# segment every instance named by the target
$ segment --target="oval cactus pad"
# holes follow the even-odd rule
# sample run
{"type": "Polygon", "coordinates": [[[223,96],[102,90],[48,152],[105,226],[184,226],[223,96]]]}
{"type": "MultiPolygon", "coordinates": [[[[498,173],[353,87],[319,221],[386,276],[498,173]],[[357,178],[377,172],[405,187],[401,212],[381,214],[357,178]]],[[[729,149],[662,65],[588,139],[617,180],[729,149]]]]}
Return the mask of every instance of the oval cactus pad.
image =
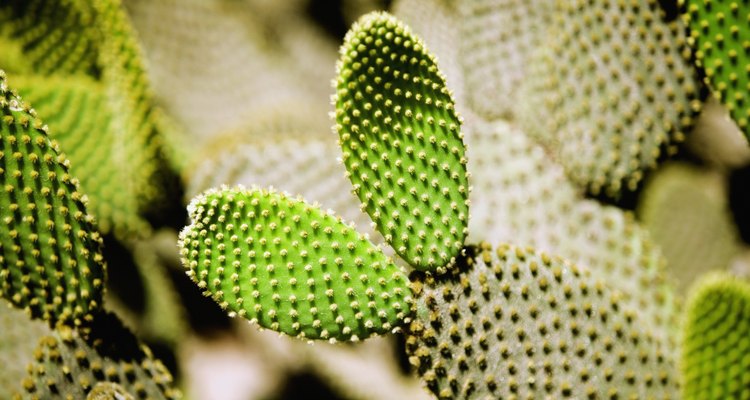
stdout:
{"type": "Polygon", "coordinates": [[[434,58],[419,39],[403,23],[386,13],[376,12],[362,17],[346,35],[337,66],[335,119],[345,166],[355,192],[378,229],[401,257],[420,270],[442,269],[454,259],[462,247],[467,232],[468,216],[468,180],[466,168],[465,146],[453,100],[434,58]]]}
{"type": "Polygon", "coordinates": [[[212,296],[222,307],[263,327],[301,338],[339,340],[355,340],[392,331],[409,320],[411,294],[405,274],[364,236],[338,218],[304,202],[270,190],[248,189],[239,187],[208,191],[194,199],[188,207],[192,223],[180,233],[181,256],[190,276],[206,294],[212,296]]]}

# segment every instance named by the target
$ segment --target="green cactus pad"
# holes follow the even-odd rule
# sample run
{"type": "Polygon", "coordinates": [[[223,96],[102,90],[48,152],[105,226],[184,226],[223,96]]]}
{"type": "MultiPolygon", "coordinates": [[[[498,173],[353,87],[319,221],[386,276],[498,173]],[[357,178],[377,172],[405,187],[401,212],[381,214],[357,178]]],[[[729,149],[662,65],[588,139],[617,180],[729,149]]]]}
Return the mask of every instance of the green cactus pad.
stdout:
{"type": "Polygon", "coordinates": [[[688,25],[697,63],[705,70],[706,80],[726,107],[746,137],[750,139],[750,66],[750,28],[750,5],[747,1],[727,0],[681,0],[682,4],[686,3],[687,10],[685,17],[688,25]]]}
{"type": "Polygon", "coordinates": [[[207,295],[211,295],[222,307],[261,326],[293,336],[310,339],[355,340],[396,330],[410,319],[411,294],[406,276],[375,246],[340,219],[298,199],[268,190],[249,190],[239,187],[208,191],[192,200],[188,209],[193,223],[181,231],[179,244],[184,266],[189,269],[188,274],[207,295]]]}
{"type": "Polygon", "coordinates": [[[461,15],[461,28],[462,36],[460,57],[465,77],[467,98],[470,108],[485,118],[492,119],[503,117],[507,118],[515,115],[518,104],[518,94],[519,88],[528,71],[534,49],[543,46],[546,30],[551,24],[554,8],[554,1],[544,0],[466,0],[458,2],[461,15]]]}
{"type": "Polygon", "coordinates": [[[687,400],[738,399],[750,399],[750,284],[725,275],[712,274],[706,276],[694,287],[687,305],[681,367],[684,377],[683,398],[687,400]]]}
{"type": "Polygon", "coordinates": [[[673,289],[665,283],[664,258],[645,230],[634,219],[631,213],[583,197],[566,177],[562,167],[553,162],[543,148],[532,141],[524,132],[514,125],[503,121],[489,123],[467,115],[465,130],[468,143],[469,166],[475,188],[472,192],[472,214],[469,241],[485,240],[497,243],[521,243],[564,258],[582,267],[588,268],[594,276],[607,282],[623,296],[623,301],[629,308],[638,309],[644,328],[648,327],[653,335],[669,338],[677,321],[673,289]]]}
{"type": "Polygon", "coordinates": [[[547,36],[529,66],[528,77],[520,90],[519,120],[526,132],[544,142],[577,185],[588,188],[593,194],[604,193],[614,198],[623,190],[635,190],[646,172],[654,168],[664,155],[674,154],[692,125],[700,108],[702,95],[696,70],[685,56],[689,54],[681,20],[666,21],[658,0],[637,0],[620,3],[615,1],[576,0],[557,3],[547,36]]]}
{"type": "Polygon", "coordinates": [[[402,23],[388,14],[377,12],[362,17],[346,35],[337,69],[335,118],[345,165],[357,195],[379,230],[400,256],[420,270],[444,269],[460,251],[467,232],[468,214],[468,186],[465,152],[460,126],[461,122],[454,109],[453,100],[433,57],[418,38],[402,23]]]}
{"type": "Polygon", "coordinates": [[[22,76],[14,80],[14,85],[23,98],[33,104],[36,111],[44,117],[51,130],[52,138],[58,142],[72,163],[72,171],[80,180],[82,188],[89,197],[89,209],[96,218],[99,229],[104,235],[114,230],[120,238],[130,233],[142,235],[150,230],[150,226],[139,215],[140,199],[134,193],[134,188],[125,186],[132,181],[133,165],[129,162],[132,151],[127,138],[117,134],[117,130],[105,90],[102,84],[84,76],[50,77],[35,76],[29,77],[22,76]]]}
{"type": "Polygon", "coordinates": [[[112,382],[98,382],[86,397],[86,400],[134,400],[134,398],[119,384],[112,382]]]}
{"type": "Polygon", "coordinates": [[[85,197],[78,189],[78,181],[70,175],[68,161],[59,153],[56,142],[50,140],[46,126],[36,116],[35,112],[8,88],[4,72],[0,71],[0,179],[4,194],[0,198],[0,216],[2,223],[0,236],[0,292],[17,307],[28,310],[32,317],[48,320],[52,326],[58,323],[81,325],[91,318],[90,312],[100,308],[105,270],[101,249],[101,238],[86,210],[85,197]]]}
{"type": "Polygon", "coordinates": [[[48,1],[44,0],[9,0],[0,5],[0,25],[4,25],[4,33],[23,47],[24,56],[37,72],[46,75],[64,75],[72,73],[81,73],[96,76],[98,72],[97,60],[99,47],[99,34],[94,23],[95,14],[90,1],[77,0],[48,1]]]}
{"type": "Polygon", "coordinates": [[[663,343],[643,331],[636,311],[624,307],[619,298],[605,284],[592,278],[587,271],[567,262],[533,250],[503,245],[494,250],[485,244],[475,248],[466,248],[466,258],[459,261],[459,266],[446,275],[436,277],[420,272],[412,273],[414,290],[417,297],[415,318],[408,333],[406,348],[410,360],[431,391],[440,398],[568,398],[575,399],[598,398],[675,398],[678,393],[678,379],[672,353],[664,350],[663,343]]]}
{"type": "Polygon", "coordinates": [[[34,360],[28,369],[28,375],[19,386],[20,391],[12,398],[20,400],[45,399],[86,399],[88,395],[92,399],[100,399],[95,395],[114,389],[125,392],[134,399],[182,399],[182,393],[174,387],[170,373],[159,360],[154,358],[149,348],[143,345],[111,314],[102,314],[89,339],[85,340],[81,338],[77,331],[66,327],[42,339],[34,354],[34,360]]]}
{"type": "Polygon", "coordinates": [[[715,171],[701,169],[687,163],[666,163],[649,179],[640,198],[637,211],[644,226],[650,233],[655,243],[659,245],[667,261],[666,271],[670,280],[684,293],[695,279],[708,271],[727,269],[733,258],[741,252],[740,238],[729,209],[725,177],[715,171]]]}

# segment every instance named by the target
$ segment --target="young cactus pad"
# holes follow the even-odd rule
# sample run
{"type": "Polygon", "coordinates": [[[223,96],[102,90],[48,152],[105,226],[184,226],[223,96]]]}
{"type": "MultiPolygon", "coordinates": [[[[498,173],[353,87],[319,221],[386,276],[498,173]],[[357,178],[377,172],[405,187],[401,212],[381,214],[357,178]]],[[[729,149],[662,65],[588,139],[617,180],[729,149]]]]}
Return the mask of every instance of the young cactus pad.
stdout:
{"type": "Polygon", "coordinates": [[[376,12],[362,17],[346,35],[337,67],[335,119],[345,166],[355,192],[378,229],[401,257],[420,270],[442,269],[458,255],[467,233],[468,215],[468,182],[465,153],[459,118],[455,111],[453,100],[434,58],[419,39],[403,23],[386,13],[376,12]]]}
{"type": "Polygon", "coordinates": [[[222,307],[261,326],[293,336],[310,339],[356,340],[391,331],[408,322],[412,297],[406,276],[375,246],[340,219],[304,202],[270,190],[248,189],[239,187],[208,191],[194,199],[188,207],[192,223],[181,232],[179,244],[183,263],[189,269],[188,274],[207,295],[211,295],[222,307]]]}
{"type": "Polygon", "coordinates": [[[533,250],[503,245],[494,250],[484,244],[477,248],[467,248],[467,254],[450,273],[436,277],[419,272],[413,274],[417,311],[409,330],[406,346],[410,361],[415,366],[430,390],[442,399],[473,398],[594,399],[677,398],[676,364],[661,342],[643,331],[636,314],[624,307],[617,296],[585,270],[567,262],[533,250]]]}
{"type": "Polygon", "coordinates": [[[688,304],[685,325],[685,332],[682,353],[682,370],[685,382],[683,390],[683,398],[687,400],[736,399],[750,399],[750,285],[731,277],[714,273],[704,277],[695,287],[688,304]]]}
{"type": "Polygon", "coordinates": [[[100,308],[105,270],[101,249],[101,239],[84,204],[84,195],[78,190],[78,181],[70,175],[67,159],[58,152],[57,144],[49,139],[46,126],[36,116],[35,112],[8,88],[4,72],[0,69],[0,183],[4,192],[0,199],[0,293],[17,307],[29,310],[32,317],[46,319],[52,326],[59,322],[80,325],[91,319],[91,311],[100,308]]]}
{"type": "Polygon", "coordinates": [[[687,18],[698,63],[703,66],[707,81],[713,88],[724,103],[746,137],[750,139],[750,28],[750,2],[741,0],[681,0],[687,3],[687,18]]]}

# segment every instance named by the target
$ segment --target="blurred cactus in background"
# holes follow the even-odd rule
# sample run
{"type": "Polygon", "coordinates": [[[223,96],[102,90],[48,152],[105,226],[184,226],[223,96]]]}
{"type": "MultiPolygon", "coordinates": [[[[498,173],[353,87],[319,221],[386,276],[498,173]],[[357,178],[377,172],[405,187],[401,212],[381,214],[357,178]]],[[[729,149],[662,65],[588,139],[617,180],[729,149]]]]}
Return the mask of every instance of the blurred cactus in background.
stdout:
{"type": "Polygon", "coordinates": [[[393,0],[180,0],[0,0],[0,320],[0,399],[329,399],[578,398],[750,399],[750,288],[750,147],[747,140],[750,103],[750,8],[743,1],[719,0],[393,0]]]}

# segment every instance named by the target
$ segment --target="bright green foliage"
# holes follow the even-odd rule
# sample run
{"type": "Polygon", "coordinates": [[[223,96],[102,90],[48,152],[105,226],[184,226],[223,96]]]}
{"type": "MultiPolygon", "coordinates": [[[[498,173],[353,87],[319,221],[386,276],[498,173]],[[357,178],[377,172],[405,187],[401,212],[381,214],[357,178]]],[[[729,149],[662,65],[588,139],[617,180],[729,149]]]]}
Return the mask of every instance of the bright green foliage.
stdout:
{"type": "Polygon", "coordinates": [[[59,152],[56,142],[50,140],[47,130],[31,108],[9,90],[5,78],[4,72],[0,71],[0,184],[4,193],[0,198],[0,216],[2,222],[0,234],[0,292],[17,307],[28,310],[33,317],[48,320],[52,326],[58,323],[81,325],[90,320],[92,311],[100,308],[105,271],[104,262],[100,251],[101,239],[93,224],[93,218],[87,214],[83,196],[78,189],[78,181],[70,175],[68,161],[59,152]]]}
{"type": "MultiPolygon", "coordinates": [[[[2,54],[2,59],[0,59],[0,67],[8,73],[14,74],[18,74],[26,72],[32,69],[28,59],[23,55],[21,47],[18,43],[2,36],[2,30],[0,30],[0,54],[2,54]]],[[[2,16],[0,16],[0,20],[2,20],[2,16]]]]}
{"type": "Polygon", "coordinates": [[[33,352],[39,340],[43,337],[50,334],[50,329],[45,322],[30,319],[26,313],[13,307],[5,299],[0,299],[0,347],[0,366],[0,399],[10,399],[15,390],[26,375],[26,368],[33,358],[33,352]]]}
{"type": "Polygon", "coordinates": [[[623,304],[632,309],[638,309],[643,330],[648,328],[652,334],[668,338],[676,323],[676,318],[673,289],[665,283],[664,268],[665,259],[649,237],[648,232],[638,224],[630,213],[583,197],[566,177],[562,168],[551,160],[548,154],[515,125],[502,121],[488,123],[476,118],[467,118],[465,129],[468,146],[468,156],[474,189],[471,196],[472,208],[469,240],[522,244],[562,257],[582,267],[588,268],[595,277],[605,281],[622,295],[623,304]]]}
{"type": "Polygon", "coordinates": [[[469,105],[473,110],[488,119],[514,116],[518,104],[518,90],[529,68],[533,51],[542,46],[546,30],[551,24],[554,8],[554,1],[546,0],[464,0],[457,2],[461,15],[461,30],[462,34],[460,58],[465,76],[466,92],[469,105]]]}
{"type": "Polygon", "coordinates": [[[4,25],[4,34],[18,42],[23,49],[24,55],[35,71],[44,75],[80,73],[96,76],[98,72],[97,58],[98,56],[100,32],[96,29],[94,11],[89,0],[61,0],[57,1],[37,0],[6,0],[0,6],[0,25],[4,25]]]}
{"type": "Polygon", "coordinates": [[[127,232],[147,232],[150,226],[138,215],[140,199],[129,190],[123,188],[123,184],[131,180],[132,171],[129,157],[133,150],[118,133],[103,85],[87,77],[45,77],[37,76],[15,78],[14,83],[22,97],[34,105],[35,110],[45,117],[45,121],[51,128],[52,136],[65,151],[72,164],[72,170],[81,182],[81,186],[89,198],[89,209],[96,218],[100,230],[106,234],[114,229],[121,235],[127,232]]]}
{"type": "Polygon", "coordinates": [[[575,183],[586,187],[593,193],[605,192],[608,196],[617,196],[621,190],[635,190],[645,171],[654,168],[662,155],[676,152],[676,144],[683,140],[700,108],[701,95],[696,72],[684,55],[689,55],[685,42],[684,27],[679,21],[665,21],[659,0],[631,0],[626,2],[593,0],[577,0],[558,3],[543,46],[529,67],[528,79],[521,90],[523,103],[521,114],[524,129],[547,145],[575,183]]]}
{"type": "Polygon", "coordinates": [[[406,346],[410,359],[429,389],[440,398],[576,398],[675,398],[678,393],[678,379],[672,353],[665,351],[664,343],[643,332],[636,312],[623,306],[621,300],[601,281],[593,279],[587,271],[567,262],[530,249],[502,245],[493,250],[487,244],[467,249],[467,255],[451,273],[437,277],[419,272],[412,275],[414,290],[417,296],[415,320],[411,324],[406,346]]]}
{"type": "Polygon", "coordinates": [[[738,399],[750,399],[750,287],[747,283],[725,275],[707,275],[693,288],[687,307],[684,340],[682,352],[682,370],[684,378],[683,398],[687,400],[738,399]]]}
{"type": "Polygon", "coordinates": [[[468,186],[465,151],[460,130],[460,120],[455,111],[452,97],[432,56],[421,41],[402,23],[386,13],[372,13],[361,18],[346,35],[337,67],[336,96],[336,129],[339,134],[344,163],[355,192],[380,231],[401,257],[420,270],[444,269],[458,253],[466,236],[468,219],[468,186]]]}
{"type": "Polygon", "coordinates": [[[184,265],[189,269],[188,274],[207,295],[211,295],[222,307],[261,326],[297,337],[311,339],[355,340],[394,330],[409,320],[411,296],[406,276],[381,251],[339,218],[321,211],[318,207],[273,191],[226,187],[219,190],[210,190],[194,199],[188,207],[192,223],[181,232],[179,244],[184,265]]]}
{"type": "Polygon", "coordinates": [[[99,323],[103,325],[92,330],[91,339],[84,340],[75,330],[66,327],[42,339],[34,354],[34,360],[28,369],[28,375],[19,386],[20,390],[13,398],[18,400],[45,399],[86,399],[88,394],[98,400],[97,394],[113,389],[124,391],[134,399],[182,399],[180,391],[174,388],[171,375],[158,359],[153,358],[151,351],[143,345],[111,315],[102,315],[99,323]],[[117,385],[107,385],[107,381],[117,385]]]}
{"type": "Polygon", "coordinates": [[[716,93],[746,136],[750,139],[750,28],[750,3],[744,0],[680,0],[688,8],[685,17],[688,24],[697,62],[705,71],[706,81],[716,93]]]}
{"type": "Polygon", "coordinates": [[[729,266],[731,261],[740,251],[740,238],[731,216],[727,199],[727,189],[722,175],[683,163],[666,164],[655,173],[646,184],[638,206],[639,215],[654,241],[661,249],[667,261],[666,268],[670,281],[676,283],[681,292],[685,292],[692,282],[698,277],[711,270],[724,270],[729,266]]]}
{"type": "Polygon", "coordinates": [[[275,127],[258,129],[266,134],[254,130],[245,135],[236,134],[219,136],[210,143],[195,157],[197,161],[187,176],[186,195],[190,198],[212,187],[240,185],[266,187],[282,184],[286,191],[300,195],[308,201],[320,203],[321,208],[333,210],[344,220],[354,223],[358,232],[367,234],[374,244],[385,244],[384,239],[372,226],[372,221],[360,208],[360,200],[350,192],[351,184],[342,172],[341,164],[337,160],[341,152],[334,141],[313,137],[305,131],[292,133],[275,127]],[[251,137],[264,136],[265,139],[251,137]]]}

